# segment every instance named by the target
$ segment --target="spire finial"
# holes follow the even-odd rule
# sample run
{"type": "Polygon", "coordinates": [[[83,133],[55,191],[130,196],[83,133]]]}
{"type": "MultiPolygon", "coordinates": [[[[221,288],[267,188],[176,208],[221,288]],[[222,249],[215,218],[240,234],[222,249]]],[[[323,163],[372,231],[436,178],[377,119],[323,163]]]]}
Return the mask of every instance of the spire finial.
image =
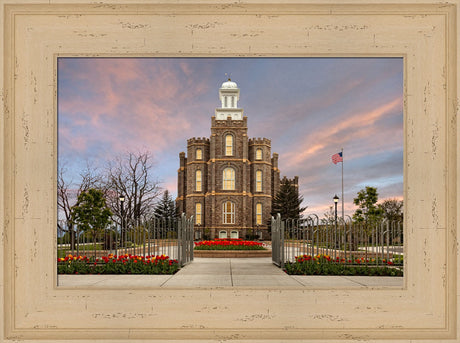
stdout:
{"type": "Polygon", "coordinates": [[[228,81],[231,81],[230,74],[231,73],[225,73],[225,75],[228,79],[228,81]]]}

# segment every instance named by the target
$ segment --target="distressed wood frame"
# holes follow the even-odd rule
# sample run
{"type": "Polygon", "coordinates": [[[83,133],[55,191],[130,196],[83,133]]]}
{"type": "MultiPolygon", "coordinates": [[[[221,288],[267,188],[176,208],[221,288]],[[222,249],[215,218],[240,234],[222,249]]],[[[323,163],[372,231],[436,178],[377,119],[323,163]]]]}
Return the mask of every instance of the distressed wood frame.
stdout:
{"type": "Polygon", "coordinates": [[[434,342],[457,340],[460,336],[458,317],[459,281],[457,234],[459,225],[458,210],[457,147],[460,141],[457,129],[458,99],[458,0],[432,3],[409,0],[397,5],[384,1],[354,1],[348,4],[330,1],[317,4],[312,0],[295,0],[289,4],[265,3],[255,0],[235,3],[200,0],[193,3],[183,0],[170,4],[153,1],[114,1],[91,4],[60,0],[44,4],[37,0],[4,0],[1,5],[3,55],[2,94],[4,113],[0,122],[1,203],[0,212],[2,240],[0,337],[6,342],[29,340],[50,342],[105,339],[109,341],[226,340],[249,341],[292,340],[305,342],[323,340],[388,340],[403,342],[422,339],[434,342]],[[405,273],[403,289],[288,289],[215,288],[201,289],[64,289],[56,286],[56,247],[56,170],[57,166],[56,63],[58,56],[396,56],[404,58],[404,118],[405,138],[404,161],[405,237],[405,273]]]}

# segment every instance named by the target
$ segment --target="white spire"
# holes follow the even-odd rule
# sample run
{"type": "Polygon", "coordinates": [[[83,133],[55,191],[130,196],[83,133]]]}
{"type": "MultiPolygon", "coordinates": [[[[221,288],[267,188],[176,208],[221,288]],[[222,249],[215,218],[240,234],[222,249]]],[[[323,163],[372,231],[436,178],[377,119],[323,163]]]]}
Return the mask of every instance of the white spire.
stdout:
{"type": "Polygon", "coordinates": [[[243,110],[238,108],[237,103],[238,105],[239,95],[240,91],[236,83],[229,79],[222,84],[219,90],[219,96],[221,103],[221,108],[216,108],[216,120],[226,120],[230,116],[234,120],[242,120],[243,114],[243,110]]]}
{"type": "Polygon", "coordinates": [[[231,80],[229,77],[228,81],[224,82],[221,87],[222,88],[238,88],[236,83],[232,81],[231,80]]]}

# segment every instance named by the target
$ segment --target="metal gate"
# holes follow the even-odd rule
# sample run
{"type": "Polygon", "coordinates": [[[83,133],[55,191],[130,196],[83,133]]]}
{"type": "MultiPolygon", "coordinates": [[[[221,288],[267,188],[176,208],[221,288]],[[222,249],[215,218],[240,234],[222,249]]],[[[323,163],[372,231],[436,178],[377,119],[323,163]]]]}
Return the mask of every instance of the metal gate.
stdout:
{"type": "Polygon", "coordinates": [[[363,264],[374,263],[378,265],[397,265],[403,269],[403,256],[404,252],[403,243],[404,232],[402,222],[382,220],[376,222],[356,223],[349,217],[345,221],[340,218],[336,221],[324,219],[320,220],[318,216],[313,214],[305,218],[281,220],[281,215],[277,214],[276,218],[272,217],[271,226],[272,252],[272,262],[282,269],[287,262],[295,262],[297,256],[315,256],[324,255],[335,261],[345,261],[352,264],[363,264]]]}
{"type": "Polygon", "coordinates": [[[172,259],[177,259],[181,265],[185,265],[193,260],[193,252],[194,244],[193,240],[194,230],[194,222],[193,217],[187,218],[183,213],[181,216],[168,218],[154,217],[146,220],[128,224],[123,227],[108,227],[103,230],[99,230],[96,234],[91,237],[85,232],[80,230],[76,225],[73,227],[66,227],[63,222],[58,226],[57,237],[57,258],[69,255],[86,255],[98,258],[111,254],[116,255],[122,255],[127,254],[143,256],[165,255],[172,259]]]}
{"type": "Polygon", "coordinates": [[[178,260],[180,265],[184,265],[192,261],[193,261],[194,241],[194,225],[193,216],[187,219],[184,213],[183,213],[179,221],[178,230],[178,260]]]}

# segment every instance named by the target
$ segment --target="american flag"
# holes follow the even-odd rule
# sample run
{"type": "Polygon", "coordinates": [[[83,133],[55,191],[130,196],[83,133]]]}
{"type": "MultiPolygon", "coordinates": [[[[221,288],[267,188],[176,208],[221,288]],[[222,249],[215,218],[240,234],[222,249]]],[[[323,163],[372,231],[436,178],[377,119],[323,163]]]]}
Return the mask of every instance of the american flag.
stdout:
{"type": "Polygon", "coordinates": [[[340,153],[337,153],[333,155],[332,156],[332,161],[335,165],[336,164],[339,162],[343,162],[342,152],[338,152],[340,153]]]}

